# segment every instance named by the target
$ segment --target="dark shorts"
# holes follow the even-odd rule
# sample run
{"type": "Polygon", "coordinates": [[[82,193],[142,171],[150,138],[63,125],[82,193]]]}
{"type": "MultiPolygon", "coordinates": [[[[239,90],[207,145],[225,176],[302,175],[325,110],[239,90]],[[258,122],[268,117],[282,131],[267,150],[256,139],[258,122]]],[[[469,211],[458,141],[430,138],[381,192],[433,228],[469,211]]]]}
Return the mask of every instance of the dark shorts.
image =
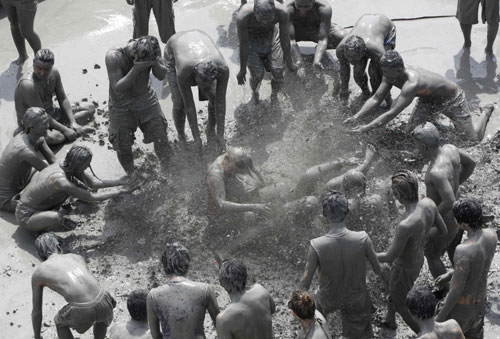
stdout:
{"type": "Polygon", "coordinates": [[[279,35],[279,30],[276,25],[273,30],[269,30],[266,35],[261,35],[257,36],[249,33],[249,44],[248,67],[251,77],[262,78],[266,70],[271,73],[274,80],[282,81],[283,77],[283,53],[280,42],[279,35]]]}
{"type": "Polygon", "coordinates": [[[441,257],[445,253],[448,248],[450,244],[455,238],[458,232],[458,228],[457,226],[452,212],[451,211],[441,216],[447,226],[448,232],[446,235],[438,235],[434,237],[429,239],[425,245],[424,250],[426,257],[441,257]]]}
{"type": "MultiPolygon", "coordinates": [[[[295,37],[297,42],[303,41],[318,42],[319,38],[319,26],[305,27],[297,26],[295,30],[295,37]]],[[[347,34],[347,30],[345,30],[342,26],[332,23],[330,27],[328,38],[328,42],[327,49],[335,49],[342,40],[347,34]]]]}
{"type": "Polygon", "coordinates": [[[396,46],[396,28],[397,27],[393,26],[387,35],[384,40],[384,47],[386,51],[390,50],[394,50],[396,46]]]}
{"type": "Polygon", "coordinates": [[[92,301],[85,303],[70,303],[64,306],[55,316],[54,321],[57,327],[68,327],[73,329],[82,334],[88,330],[96,323],[103,323],[107,326],[109,326],[113,319],[113,310],[116,306],[116,302],[112,296],[107,292],[101,289],[98,295],[92,301]]]}
{"type": "Polygon", "coordinates": [[[478,24],[478,11],[479,3],[481,3],[482,7],[481,17],[483,22],[494,23],[498,23],[500,20],[500,15],[499,0],[458,0],[456,17],[461,24],[478,24]]]}
{"type": "Polygon", "coordinates": [[[457,304],[449,314],[448,319],[455,319],[459,324],[466,339],[482,339],[484,336],[484,323],[485,309],[484,305],[479,304],[473,305],[465,305],[457,304]]]}
{"type": "Polygon", "coordinates": [[[32,11],[36,11],[38,1],[36,0],[3,0],[3,4],[4,8],[8,6],[12,6],[21,11],[27,11],[31,12],[32,11]]]}
{"type": "Polygon", "coordinates": [[[423,262],[419,267],[415,268],[404,268],[394,265],[392,266],[390,275],[389,286],[389,302],[401,304],[406,305],[406,296],[413,286],[415,281],[419,275],[423,262]]]}
{"type": "Polygon", "coordinates": [[[137,38],[141,36],[147,35],[148,31],[149,21],[143,19],[149,19],[149,15],[152,8],[157,24],[160,37],[163,43],[167,43],[168,39],[175,33],[175,18],[172,0],[136,0],[135,2],[133,19],[134,23],[134,38],[137,38]]]}

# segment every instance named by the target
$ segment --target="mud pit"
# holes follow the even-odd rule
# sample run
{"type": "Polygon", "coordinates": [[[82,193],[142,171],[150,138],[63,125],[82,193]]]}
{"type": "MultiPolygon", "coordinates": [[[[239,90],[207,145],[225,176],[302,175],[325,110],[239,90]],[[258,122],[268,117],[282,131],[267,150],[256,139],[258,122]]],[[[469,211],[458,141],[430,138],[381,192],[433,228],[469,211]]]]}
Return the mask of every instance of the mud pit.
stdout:
{"type": "MultiPolygon", "coordinates": [[[[192,260],[189,278],[212,283],[217,291],[219,304],[223,309],[230,300],[218,284],[216,267],[208,244],[219,246],[221,255],[238,257],[247,263],[251,282],[258,281],[269,289],[278,307],[273,319],[276,338],[294,338],[298,327],[286,306],[289,295],[296,288],[302,272],[308,240],[327,231],[319,218],[311,225],[257,221],[238,235],[232,237],[228,232],[207,236],[205,170],[214,155],[209,153],[200,161],[191,150],[182,153],[176,145],[171,168],[167,174],[161,174],[151,149],[141,144],[142,136],[138,135],[139,146],[135,151],[136,158],[148,180],[141,189],[132,195],[94,206],[73,201],[74,209],[81,213],[81,225],[73,235],[66,235],[70,249],[86,257],[91,268],[106,289],[116,297],[115,321],[119,322],[128,318],[125,301],[127,293],[136,288],[153,288],[165,280],[158,258],[165,242],[179,240],[190,249],[192,260]]],[[[264,102],[258,109],[249,103],[250,91],[248,86],[238,88],[235,77],[238,66],[236,43],[231,18],[238,1],[186,1],[175,3],[177,30],[203,29],[217,42],[231,69],[227,110],[227,144],[252,148],[256,164],[270,185],[292,186],[303,171],[311,165],[341,157],[362,157],[366,137],[346,134],[340,122],[357,108],[358,88],[351,83],[351,107],[345,110],[329,96],[332,85],[315,78],[311,69],[308,83],[302,84],[292,75],[285,76],[286,85],[279,107],[269,107],[269,81],[264,81],[261,91],[264,102]]],[[[102,110],[97,117],[98,134],[82,142],[94,150],[93,166],[98,177],[109,178],[123,175],[114,153],[108,148],[106,118],[107,82],[103,56],[109,47],[124,43],[132,34],[131,9],[125,2],[88,0],[84,2],[51,0],[40,3],[35,24],[44,45],[55,52],[57,66],[61,72],[66,90],[71,100],[85,99],[98,101],[102,110]],[[82,18],[80,13],[87,13],[90,17],[82,18]],[[94,64],[100,64],[102,69],[94,69],[94,64]]],[[[460,52],[461,36],[457,22],[453,18],[445,19],[396,23],[398,31],[397,46],[408,64],[424,67],[460,82],[472,107],[497,101],[499,82],[495,64],[487,63],[482,52],[486,37],[486,25],[475,25],[470,60],[460,52]]],[[[32,336],[30,315],[31,309],[30,276],[38,260],[34,250],[32,237],[15,226],[13,216],[2,213],[0,221],[0,296],[3,302],[0,306],[2,338],[26,338],[32,336]]],[[[477,198],[495,215],[499,215],[500,134],[494,135],[499,125],[500,115],[495,112],[487,132],[491,138],[477,146],[467,148],[479,163],[475,172],[462,189],[463,195],[477,198]]],[[[412,159],[413,145],[403,132],[406,115],[383,131],[371,134],[380,152],[369,173],[369,187],[377,187],[396,169],[403,167],[418,171],[422,179],[422,163],[412,159]]],[[[454,14],[455,0],[421,1],[414,7],[402,2],[361,0],[355,3],[334,3],[333,21],[345,26],[353,24],[363,13],[383,13],[392,18],[427,15],[454,14]]],[[[0,51],[0,113],[3,117],[0,129],[0,145],[6,145],[14,128],[13,89],[20,72],[30,71],[31,58],[21,70],[9,63],[16,55],[8,31],[8,21],[4,17],[0,22],[0,46],[7,46],[0,51]]],[[[484,338],[497,338],[500,330],[499,255],[494,259],[489,277],[488,293],[489,299],[484,338]]],[[[369,272],[369,287],[375,308],[373,322],[377,338],[408,338],[412,333],[398,318],[398,332],[378,328],[385,306],[382,284],[369,272]]],[[[55,338],[53,316],[64,303],[54,292],[45,291],[43,337],[55,338]]],[[[391,222],[376,223],[368,230],[378,250],[384,249],[392,234],[391,222]]],[[[175,140],[168,89],[156,80],[153,85],[161,98],[161,105],[169,120],[169,139],[175,140]]],[[[201,131],[206,123],[206,105],[197,104],[201,131]]],[[[206,316],[206,338],[215,338],[213,326],[206,316]]],[[[447,130],[448,123],[444,120],[441,129],[445,141],[450,140],[447,130]]],[[[430,276],[425,266],[419,279],[429,282],[430,276]]],[[[334,337],[340,337],[340,325],[333,325],[334,337]]],[[[330,324],[340,324],[336,315],[330,319],[330,324]]],[[[310,45],[304,45],[304,53],[312,53],[310,45]]],[[[155,24],[151,22],[151,33],[157,35],[155,24]]],[[[89,332],[79,338],[92,338],[89,332]]]]}

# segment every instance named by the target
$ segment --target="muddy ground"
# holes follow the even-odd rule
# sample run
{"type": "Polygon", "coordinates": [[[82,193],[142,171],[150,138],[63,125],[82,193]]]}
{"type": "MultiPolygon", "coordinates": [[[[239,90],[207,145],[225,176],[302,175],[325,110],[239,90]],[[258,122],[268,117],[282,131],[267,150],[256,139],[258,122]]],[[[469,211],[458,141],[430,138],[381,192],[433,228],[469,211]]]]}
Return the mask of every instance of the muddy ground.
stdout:
{"type": "MultiPolygon", "coordinates": [[[[142,136],[137,134],[136,160],[148,181],[132,195],[96,205],[73,201],[74,210],[80,214],[81,226],[71,234],[63,234],[70,249],[85,256],[93,272],[118,301],[115,316],[117,322],[128,318],[125,301],[127,293],[136,288],[151,288],[163,283],[164,278],[159,259],[164,243],[179,240],[191,250],[192,263],[189,278],[214,284],[221,309],[229,302],[227,295],[218,285],[216,267],[210,250],[215,246],[222,255],[240,258],[248,265],[250,282],[260,282],[269,289],[278,307],[273,319],[276,338],[294,338],[299,325],[292,318],[286,306],[289,295],[297,286],[303,269],[308,240],[327,231],[319,216],[311,225],[257,220],[236,236],[225,230],[207,233],[205,173],[207,165],[216,155],[209,152],[200,160],[191,148],[184,152],[177,147],[171,121],[171,104],[167,87],[157,81],[153,81],[170,124],[169,136],[175,146],[169,173],[161,173],[151,149],[141,144],[142,136]]],[[[330,96],[335,65],[331,63],[325,79],[316,78],[311,69],[309,80],[302,84],[294,75],[286,74],[285,89],[278,106],[271,106],[268,100],[269,84],[266,80],[262,88],[263,103],[257,107],[250,102],[250,88],[237,86],[235,76],[238,67],[237,48],[230,17],[237,7],[237,1],[186,1],[175,4],[177,31],[195,28],[204,29],[219,45],[233,74],[228,89],[227,144],[252,148],[255,161],[269,185],[290,187],[309,166],[340,157],[362,157],[366,141],[371,140],[380,151],[369,173],[369,192],[381,193],[380,185],[395,170],[403,167],[416,170],[423,179],[424,164],[413,156],[414,148],[404,130],[410,109],[386,129],[368,135],[354,136],[347,133],[340,122],[359,108],[359,89],[351,83],[351,101],[346,108],[330,96]]],[[[72,100],[96,100],[100,109],[96,119],[97,134],[80,141],[94,150],[94,168],[98,177],[113,178],[123,174],[107,141],[107,82],[103,60],[105,51],[111,46],[124,43],[131,35],[130,9],[125,2],[89,0],[84,3],[77,1],[49,0],[39,4],[36,26],[44,45],[54,50],[67,92],[72,100]]],[[[475,26],[470,58],[460,52],[461,38],[457,22],[453,18],[398,23],[398,49],[409,64],[425,67],[460,83],[473,109],[481,103],[496,102],[499,84],[495,63],[486,61],[482,52],[486,34],[484,25],[475,26]]],[[[0,222],[0,327],[5,338],[27,338],[32,336],[30,320],[31,305],[30,276],[38,261],[32,244],[33,238],[15,225],[13,216],[2,213],[0,222]]],[[[473,154],[478,163],[476,171],[462,188],[462,195],[479,199],[492,214],[499,215],[500,134],[496,134],[500,119],[496,112],[488,129],[488,139],[476,146],[460,144],[473,154]]],[[[418,5],[387,0],[375,2],[365,0],[354,3],[335,2],[333,20],[345,26],[352,24],[362,13],[386,13],[390,18],[454,13],[455,0],[420,1],[418,5]]],[[[0,45],[8,47],[0,50],[0,112],[2,119],[0,130],[0,146],[7,143],[14,128],[13,88],[20,73],[30,71],[31,58],[22,69],[8,63],[16,56],[8,31],[8,22],[4,17],[0,22],[0,45]]],[[[489,299],[484,338],[497,338],[500,328],[499,255],[493,261],[489,278],[488,293],[489,299]]],[[[370,270],[369,285],[374,305],[373,323],[377,338],[409,338],[412,334],[399,318],[397,331],[382,330],[379,326],[385,307],[383,287],[370,270]]],[[[45,294],[43,336],[54,339],[53,317],[64,301],[48,290],[45,294]]],[[[393,229],[392,222],[378,218],[368,230],[379,250],[386,248],[393,229]]],[[[439,119],[444,142],[453,141],[449,120],[439,119]]],[[[206,104],[198,104],[200,129],[206,124],[206,104]]],[[[336,338],[340,337],[339,317],[336,313],[330,320],[336,338]]],[[[213,326],[206,316],[206,338],[215,338],[213,326]]],[[[431,283],[426,266],[418,279],[431,283]]],[[[304,44],[304,53],[311,53],[310,45],[304,44]]],[[[79,338],[92,338],[89,332],[79,338]]],[[[150,31],[157,34],[153,22],[150,31]]]]}

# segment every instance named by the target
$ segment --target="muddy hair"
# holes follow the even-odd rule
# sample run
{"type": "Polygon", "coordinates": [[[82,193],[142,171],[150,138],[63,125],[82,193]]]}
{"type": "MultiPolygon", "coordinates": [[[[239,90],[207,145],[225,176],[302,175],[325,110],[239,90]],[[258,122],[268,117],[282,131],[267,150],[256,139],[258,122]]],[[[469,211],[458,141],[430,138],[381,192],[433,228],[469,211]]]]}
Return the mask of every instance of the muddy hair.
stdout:
{"type": "Polygon", "coordinates": [[[412,314],[418,318],[423,320],[432,318],[435,314],[437,302],[436,298],[429,288],[423,285],[419,284],[415,284],[412,289],[408,293],[406,299],[406,304],[409,310],[412,314]]]}
{"type": "Polygon", "coordinates": [[[147,301],[148,291],[141,289],[132,291],[128,296],[127,301],[127,308],[132,319],[138,321],[143,321],[147,320],[147,301]]]}
{"type": "Polygon", "coordinates": [[[241,261],[234,259],[224,260],[219,269],[219,281],[221,285],[229,294],[236,293],[241,293],[245,290],[247,281],[247,270],[245,265],[241,261]]]}
{"type": "Polygon", "coordinates": [[[348,201],[344,195],[344,194],[334,190],[326,192],[323,196],[322,203],[323,216],[328,217],[330,215],[343,221],[349,212],[348,201]]]}
{"type": "Polygon", "coordinates": [[[435,148],[440,145],[440,137],[439,132],[435,126],[431,122],[426,122],[419,125],[411,132],[411,136],[415,139],[420,141],[426,145],[430,147],[435,148]]]}
{"type": "Polygon", "coordinates": [[[26,110],[26,111],[23,117],[22,125],[24,133],[29,133],[29,129],[39,124],[43,123],[47,123],[49,119],[48,115],[46,113],[45,109],[38,107],[31,107],[26,110]]]}
{"type": "Polygon", "coordinates": [[[35,54],[34,61],[41,61],[45,63],[48,63],[53,65],[55,61],[54,53],[51,50],[47,49],[41,49],[35,54]]]}
{"type": "Polygon", "coordinates": [[[149,61],[154,60],[161,55],[161,50],[157,38],[153,36],[144,36],[134,40],[133,47],[133,51],[137,58],[137,61],[149,61]]]}
{"type": "Polygon", "coordinates": [[[354,170],[350,170],[344,174],[343,182],[342,184],[344,189],[348,189],[357,188],[357,187],[361,188],[364,193],[366,189],[367,181],[366,176],[360,171],[354,170]]]}
{"type": "Polygon", "coordinates": [[[210,82],[216,79],[218,74],[218,68],[216,64],[212,61],[210,60],[204,60],[195,65],[194,69],[194,73],[201,79],[205,82],[210,82]]]}
{"type": "Polygon", "coordinates": [[[255,0],[254,3],[254,13],[259,16],[264,18],[268,18],[273,16],[275,12],[275,5],[274,0],[255,0]]]}
{"type": "Polygon", "coordinates": [[[290,299],[288,303],[288,308],[294,311],[297,316],[302,319],[313,319],[315,315],[315,309],[316,309],[314,297],[306,291],[298,290],[293,292],[290,299]]]}
{"type": "Polygon", "coordinates": [[[235,166],[241,169],[247,169],[252,167],[252,159],[250,153],[246,150],[240,147],[230,147],[227,151],[227,155],[235,164],[235,166]]]}
{"type": "Polygon", "coordinates": [[[481,204],[474,200],[469,198],[463,198],[454,202],[452,208],[453,214],[458,223],[465,223],[471,228],[475,230],[480,229],[482,226],[481,218],[482,220],[482,209],[481,204]]]}
{"type": "Polygon", "coordinates": [[[398,52],[391,50],[385,52],[384,55],[383,55],[380,60],[380,65],[381,67],[394,68],[404,68],[404,62],[402,58],[398,52]]]}
{"type": "Polygon", "coordinates": [[[52,232],[48,232],[40,235],[36,238],[35,242],[35,246],[37,250],[39,256],[42,261],[45,261],[51,255],[57,253],[63,253],[62,246],[62,238],[58,237],[52,232]]]}
{"type": "Polygon", "coordinates": [[[409,202],[418,202],[418,179],[416,175],[412,171],[408,170],[398,170],[393,174],[391,179],[393,188],[394,188],[398,191],[400,196],[404,201],[409,202]]]}
{"type": "Polygon", "coordinates": [[[168,243],[162,255],[161,260],[164,270],[167,275],[172,275],[185,276],[188,270],[190,262],[190,256],[188,250],[182,245],[178,241],[173,243],[168,243]]]}
{"type": "Polygon", "coordinates": [[[353,35],[348,38],[347,39],[344,46],[345,50],[346,51],[350,51],[355,52],[361,54],[365,54],[367,50],[365,41],[360,37],[356,35],[353,35]]]}

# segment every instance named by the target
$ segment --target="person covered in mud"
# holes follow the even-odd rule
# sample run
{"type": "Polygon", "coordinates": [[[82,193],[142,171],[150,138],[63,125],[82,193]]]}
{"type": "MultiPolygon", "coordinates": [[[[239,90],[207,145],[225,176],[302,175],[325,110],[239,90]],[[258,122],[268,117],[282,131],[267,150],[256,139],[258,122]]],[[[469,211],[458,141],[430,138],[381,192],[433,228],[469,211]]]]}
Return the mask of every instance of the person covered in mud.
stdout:
{"type": "Polygon", "coordinates": [[[219,274],[219,281],[221,285],[227,292],[230,298],[231,302],[227,308],[217,315],[216,321],[217,335],[219,339],[251,339],[255,338],[264,339],[274,339],[272,323],[272,315],[276,310],[275,304],[269,292],[261,285],[257,283],[250,288],[246,290],[247,276],[247,268],[241,261],[230,259],[220,263],[219,274]]]}
{"type": "Polygon", "coordinates": [[[55,57],[52,51],[48,49],[41,49],[36,54],[33,61],[33,72],[29,75],[22,77],[18,82],[15,91],[14,97],[18,126],[16,133],[22,130],[23,117],[27,109],[31,107],[43,107],[49,116],[50,122],[50,129],[46,137],[47,143],[51,145],[74,141],[80,135],[93,131],[93,128],[80,126],[90,121],[93,118],[96,108],[93,104],[84,102],[72,105],[67,96],[64,89],[61,76],[58,70],[54,66],[55,57]],[[53,105],[53,100],[54,94],[59,102],[59,107],[53,105]]]}
{"type": "Polygon", "coordinates": [[[153,11],[158,28],[159,35],[162,42],[166,43],[173,34],[175,34],[175,24],[173,3],[178,0],[126,0],[127,3],[134,6],[133,13],[133,22],[134,26],[133,33],[133,38],[136,39],[148,35],[149,29],[149,22],[151,10],[153,11]]]}
{"type": "Polygon", "coordinates": [[[23,131],[15,136],[9,143],[4,150],[0,159],[0,210],[6,211],[10,213],[14,213],[16,208],[18,195],[28,183],[32,174],[32,169],[40,171],[56,161],[55,156],[47,144],[45,138],[49,125],[49,118],[44,109],[36,107],[32,107],[27,110],[23,117],[23,131]]]}
{"type": "Polygon", "coordinates": [[[401,56],[395,51],[388,51],[380,58],[380,63],[384,76],[378,89],[373,95],[353,117],[346,119],[344,123],[357,122],[378,106],[394,86],[402,90],[393,106],[387,111],[366,125],[360,125],[351,130],[355,132],[366,132],[384,125],[398,116],[406,107],[410,105],[416,96],[418,99],[407,126],[409,132],[413,130],[416,126],[431,119],[433,113],[441,113],[451,119],[455,127],[456,132],[464,138],[474,141],[482,141],[487,124],[494,109],[493,105],[488,105],[484,107],[478,124],[474,126],[463,90],[455,83],[438,74],[419,68],[405,65],[401,56]]]}
{"type": "Polygon", "coordinates": [[[436,321],[440,322],[449,319],[454,319],[459,323],[466,338],[483,338],[483,328],[486,311],[486,301],[487,279],[489,271],[496,249],[498,239],[496,232],[492,229],[482,227],[482,207],[478,202],[472,199],[464,198],[453,203],[453,214],[460,229],[466,231],[468,235],[467,240],[456,248],[454,256],[454,269],[437,278],[435,283],[439,286],[451,281],[451,286],[443,305],[436,317],[436,321]]]}
{"type": "Polygon", "coordinates": [[[297,290],[293,292],[289,301],[288,302],[288,308],[290,308],[294,317],[298,319],[302,328],[302,330],[297,339],[330,339],[328,324],[324,316],[316,308],[314,297],[306,291],[297,290]]]}
{"type": "Polygon", "coordinates": [[[447,226],[447,234],[430,238],[425,247],[425,254],[432,276],[436,278],[447,272],[441,259],[446,250],[452,263],[455,249],[461,241],[463,232],[459,231],[452,211],[453,203],[457,200],[460,185],[472,175],[476,164],[469,154],[451,144],[441,146],[439,133],[436,127],[431,123],[427,122],[416,127],[411,134],[418,152],[430,163],[424,178],[426,188],[426,196],[433,200],[438,207],[440,213],[447,226]]]}
{"type": "Polygon", "coordinates": [[[91,166],[92,152],[86,146],[73,145],[61,163],[54,163],[35,174],[29,183],[20,194],[15,213],[19,226],[33,232],[64,231],[72,230],[78,225],[66,215],[66,211],[62,207],[70,196],[84,201],[93,202],[103,201],[123,194],[132,192],[132,188],[124,188],[104,193],[95,193],[89,190],[94,189],[112,187],[126,184],[128,180],[124,178],[116,180],[101,180],[94,176],[91,166]],[[92,176],[84,172],[88,167],[92,170],[92,176]]]}
{"type": "Polygon", "coordinates": [[[447,228],[433,200],[426,198],[419,200],[418,195],[418,177],[409,170],[399,170],[392,175],[392,189],[395,197],[406,208],[401,220],[397,225],[394,238],[388,250],[377,254],[379,262],[392,263],[391,273],[390,271],[388,309],[383,326],[396,329],[395,311],[399,313],[405,322],[415,333],[419,333],[420,329],[419,325],[406,306],[406,297],[420,273],[424,260],[424,246],[427,239],[437,234],[446,235],[447,228]]]}
{"type": "Polygon", "coordinates": [[[109,81],[109,110],[110,116],[109,139],[117,154],[120,163],[129,176],[135,171],[132,148],[135,138],[134,134],[139,126],[144,135],[144,143],[154,143],[154,149],[163,167],[167,166],[170,150],[167,134],[167,122],[164,116],[156,94],[151,85],[150,72],[159,80],[165,79],[167,70],[161,58],[161,50],[157,39],[152,36],[146,36],[129,41],[125,47],[113,48],[108,51],[105,58],[109,81]]]}
{"type": "Polygon", "coordinates": [[[215,325],[216,318],[219,313],[219,309],[214,291],[208,284],[192,281],[186,277],[190,262],[190,256],[188,250],[179,243],[167,243],[161,258],[162,264],[167,277],[167,283],[151,290],[148,295],[147,304],[147,316],[152,338],[157,339],[167,338],[200,339],[205,338],[204,329],[204,320],[207,309],[215,325]]]}
{"type": "Polygon", "coordinates": [[[346,36],[347,32],[340,26],[331,22],[332,14],[332,8],[328,1],[324,0],[291,0],[286,3],[289,16],[289,33],[291,42],[292,52],[294,58],[298,69],[297,74],[300,78],[304,79],[306,75],[305,67],[298,43],[301,41],[309,41],[317,43],[313,64],[316,70],[322,71],[324,67],[322,62],[327,49],[335,49],[342,39],[346,36]]]}
{"type": "Polygon", "coordinates": [[[452,319],[442,322],[437,322],[435,318],[435,313],[437,302],[436,298],[429,288],[416,283],[406,296],[406,304],[415,321],[418,323],[420,330],[416,339],[465,339],[464,335],[460,326],[456,320],[452,319]]]}
{"type": "Polygon", "coordinates": [[[349,212],[348,201],[342,193],[335,191],[328,191],[322,200],[323,214],[326,219],[331,225],[330,231],[324,236],[311,240],[304,274],[299,286],[307,291],[310,286],[316,270],[320,272],[318,293],[316,303],[318,310],[325,316],[336,310],[340,310],[343,324],[343,335],[347,338],[371,338],[373,335],[371,323],[371,303],[366,284],[366,261],[370,263],[375,273],[382,277],[382,270],[373,247],[371,240],[367,233],[363,231],[359,232],[351,231],[347,228],[344,221],[349,212]]]}
{"type": "Polygon", "coordinates": [[[112,325],[109,329],[109,339],[151,339],[151,337],[147,320],[147,301],[148,291],[140,289],[132,291],[128,296],[127,301],[127,308],[132,319],[124,323],[112,325]]]}
{"type": "Polygon", "coordinates": [[[266,70],[272,74],[271,86],[272,90],[271,95],[271,101],[277,100],[278,93],[282,86],[283,78],[283,58],[286,62],[288,67],[292,72],[296,72],[296,67],[293,62],[291,55],[290,37],[288,30],[288,23],[289,17],[285,6],[272,0],[255,0],[253,4],[245,4],[239,10],[237,16],[237,25],[240,53],[240,69],[237,75],[238,84],[243,85],[246,81],[246,68],[248,67],[250,74],[250,86],[252,90],[252,98],[257,104],[259,101],[259,88],[266,70]]]}
{"type": "MultiPolygon", "coordinates": [[[[355,81],[361,89],[364,96],[368,98],[371,94],[376,92],[382,82],[383,74],[379,63],[380,59],[386,51],[395,49],[396,41],[396,28],[393,22],[387,16],[376,14],[368,14],[361,16],[350,31],[337,46],[336,54],[340,64],[341,87],[340,96],[342,100],[347,101],[349,96],[350,65],[353,65],[353,74],[355,81]],[[369,61],[368,71],[372,93],[368,86],[368,78],[365,71],[369,61]]],[[[390,107],[392,102],[389,92],[385,98],[388,107],[390,107]]]]}
{"type": "Polygon", "coordinates": [[[71,329],[83,334],[93,327],[94,339],[102,339],[106,337],[107,328],[113,320],[113,310],[117,304],[114,298],[107,292],[103,288],[89,270],[83,257],[70,253],[63,253],[61,239],[53,233],[49,232],[38,236],[35,242],[36,249],[43,262],[34,270],[31,280],[33,300],[32,321],[35,339],[41,339],[43,295],[43,289],[47,287],[62,296],[68,304],[63,307],[55,316],[54,321],[57,331],[58,338],[63,339],[73,338],[71,329]]]}
{"type": "Polygon", "coordinates": [[[229,69],[221,53],[211,38],[205,33],[199,30],[180,32],[172,36],[166,45],[164,58],[166,62],[168,80],[172,94],[173,109],[172,113],[179,140],[183,143],[187,142],[184,130],[186,115],[188,120],[197,150],[201,153],[202,143],[198,126],[196,109],[191,89],[192,85],[198,87],[200,101],[208,100],[208,122],[206,130],[207,136],[207,144],[216,146],[221,154],[225,149],[224,130],[225,126],[226,94],[229,76],[229,69]]]}

